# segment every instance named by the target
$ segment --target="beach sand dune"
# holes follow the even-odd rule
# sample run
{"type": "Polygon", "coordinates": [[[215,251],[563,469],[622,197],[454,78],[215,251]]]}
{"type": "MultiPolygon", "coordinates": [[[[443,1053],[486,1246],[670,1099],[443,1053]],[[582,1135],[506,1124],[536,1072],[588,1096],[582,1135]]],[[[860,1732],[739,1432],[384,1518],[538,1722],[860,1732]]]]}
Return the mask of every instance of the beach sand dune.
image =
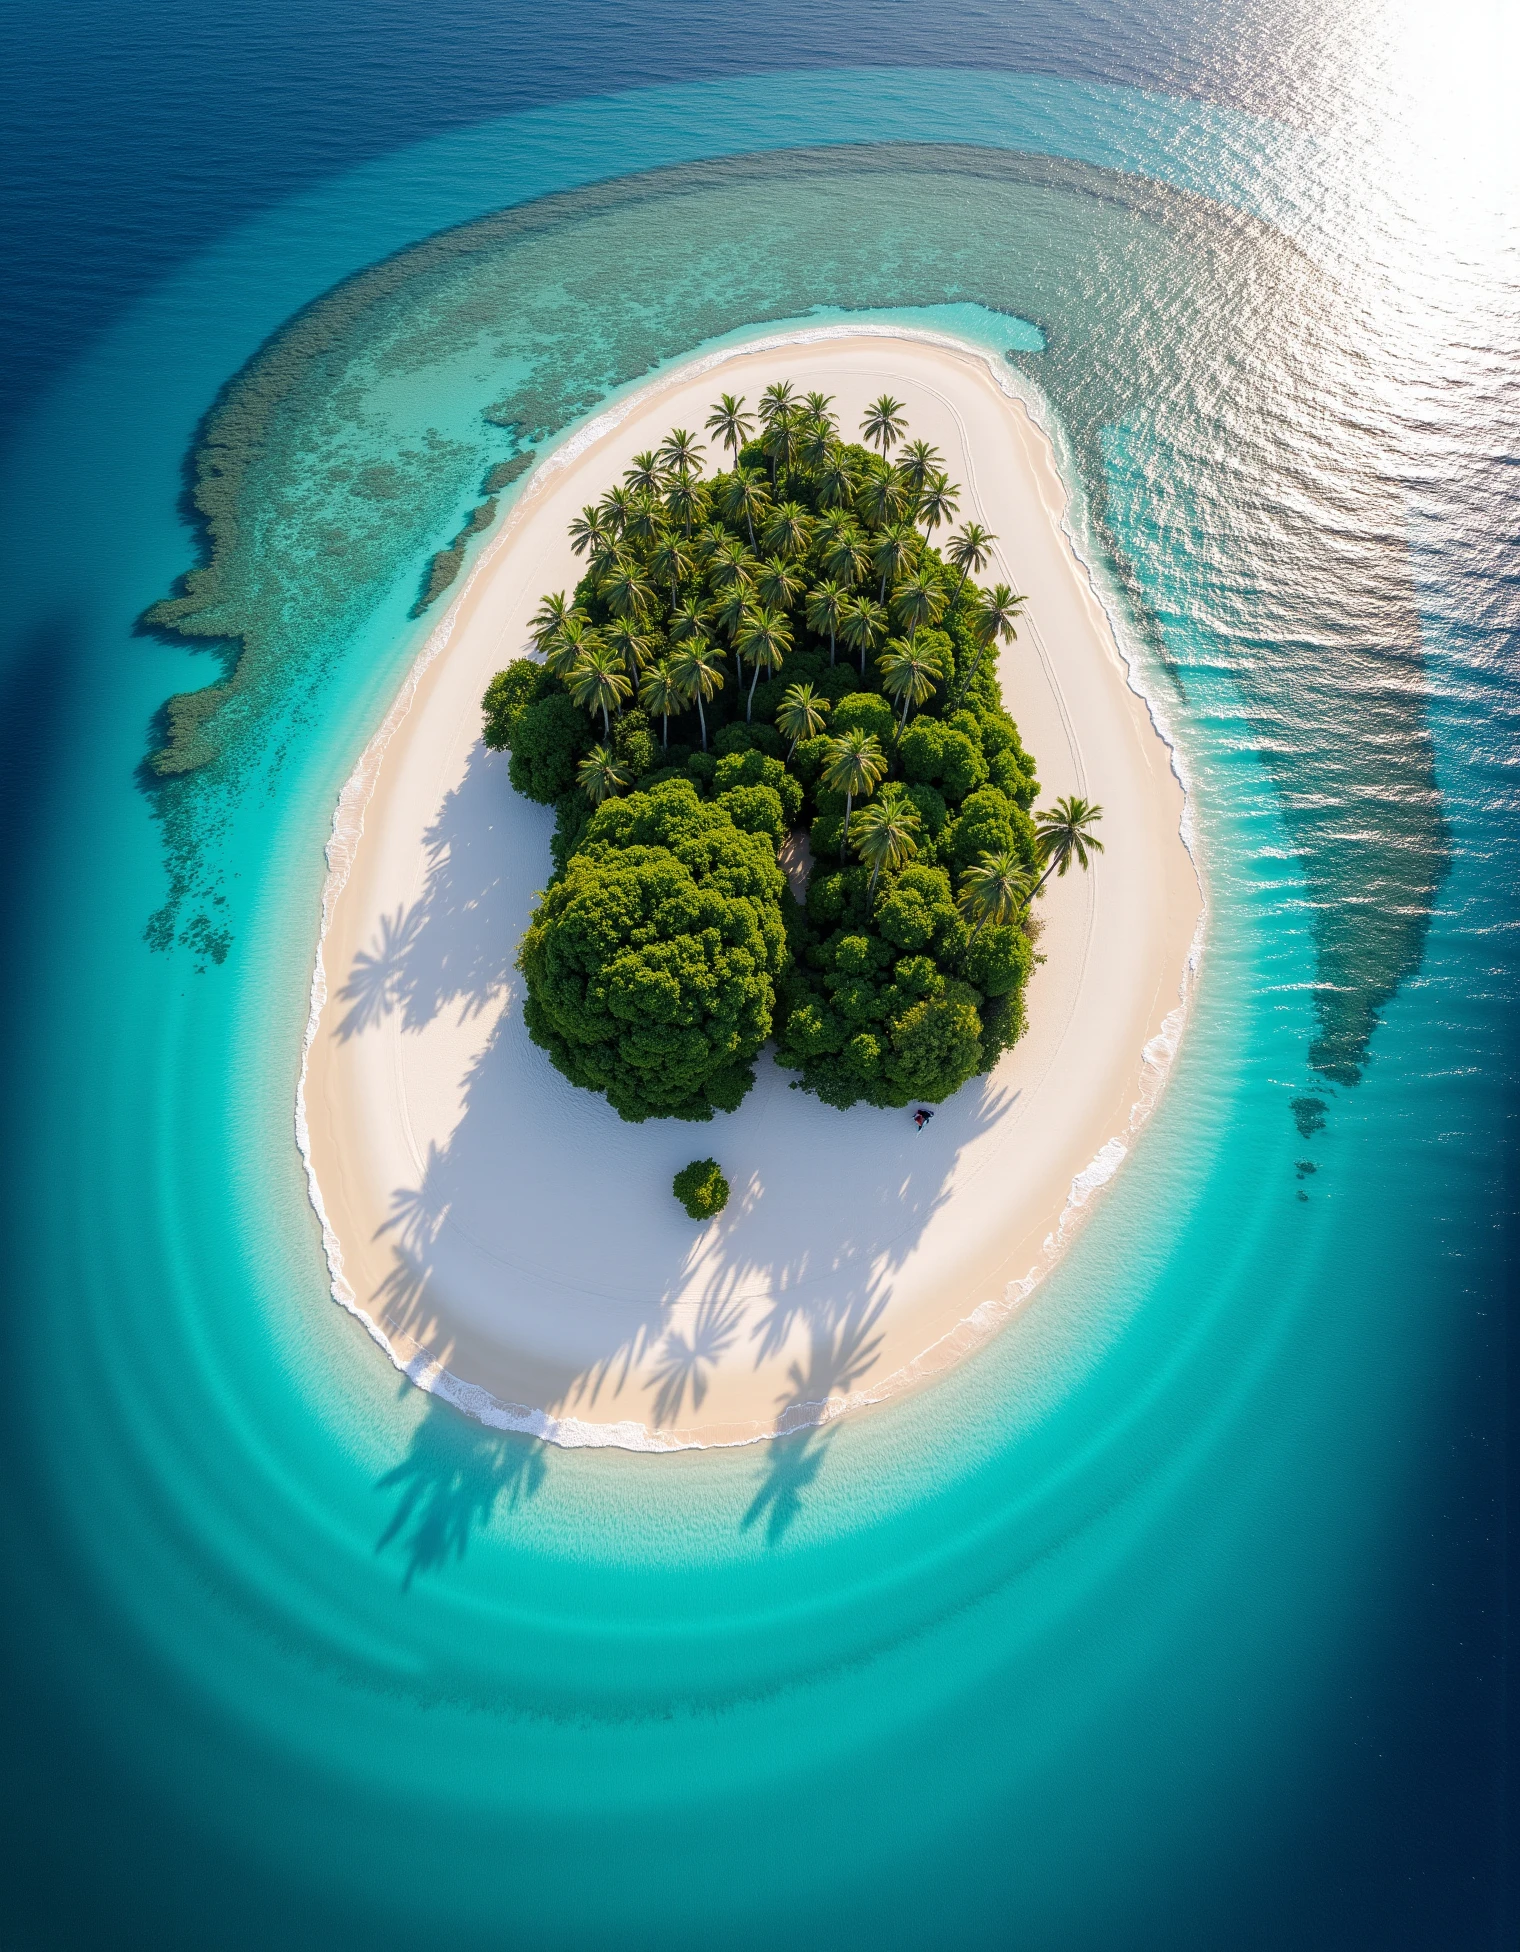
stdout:
{"type": "Polygon", "coordinates": [[[338,1297],[360,1314],[410,1375],[488,1421],[568,1442],[647,1446],[744,1441],[812,1421],[925,1380],[995,1327],[1044,1265],[1076,1177],[1128,1133],[1143,1083],[1142,1053],[1176,1017],[1201,908],[1200,885],[1179,833],[1184,803],[1169,751],[1129,683],[1106,616],[1059,525],[1065,497],[1048,441],[977,353],[910,338],[854,333],[741,351],[661,378],[592,424],[546,462],[491,544],[347,790],[337,821],[299,1122],[338,1297]],[[479,701],[492,672],[528,649],[527,623],[546,591],[572,588],[580,568],[565,539],[570,518],[674,424],[700,430],[719,389],[756,395],[777,378],[830,392],[846,429],[884,389],[905,400],[912,434],[935,442],[964,491],[961,512],[1001,538],[986,580],[1006,579],[1029,596],[1027,618],[1000,665],[1006,700],[1039,764],[1042,803],[1074,791],[1102,802],[1105,851],[1092,871],[1049,883],[1026,1037],[994,1070],[943,1105],[922,1134],[906,1112],[825,1108],[762,1055],[756,1086],[739,1111],[706,1124],[624,1123],[598,1098],[570,1086],[526,1038],[514,954],[549,865],[550,814],[512,792],[505,759],[481,746],[479,701]],[[707,1153],[718,1157],[734,1188],[725,1214],[698,1228],[670,1196],[672,1173],[707,1153]]]}

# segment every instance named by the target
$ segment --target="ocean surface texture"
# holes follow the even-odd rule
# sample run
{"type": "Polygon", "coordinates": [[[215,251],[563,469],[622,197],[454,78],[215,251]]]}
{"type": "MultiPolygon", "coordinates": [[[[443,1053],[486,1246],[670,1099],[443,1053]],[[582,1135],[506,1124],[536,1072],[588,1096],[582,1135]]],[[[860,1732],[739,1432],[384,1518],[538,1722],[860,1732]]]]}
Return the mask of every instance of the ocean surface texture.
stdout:
{"type": "MultiPolygon", "coordinates": [[[[1520,50],[1504,11],[1479,4],[1272,4],[779,9],[690,9],[262,8],[258,23],[108,1],[4,28],[16,110],[4,141],[14,305],[0,337],[3,820],[9,1344],[0,1429],[3,1947],[768,1946],[821,1932],[843,1947],[1508,1949],[1517,1931],[1508,1646],[1506,1258],[1512,1244],[1520,670],[1520,143],[1506,89],[1520,50]],[[484,1429],[409,1386],[331,1299],[292,1125],[327,835],[338,792],[448,598],[415,615],[428,568],[503,474],[506,505],[541,455],[617,392],[713,343],[860,313],[958,333],[1006,357],[1052,432],[1074,493],[1072,527],[1180,749],[1209,904],[1208,943],[1183,1048],[1157,1112],[1067,1257],[1012,1326],[931,1390],[754,1448],[657,1456],[559,1450],[484,1429]]],[[[467,1008],[506,978],[486,955],[402,971],[410,1008],[467,1008]]],[[[451,891],[465,914],[497,870],[481,861],[451,891]]]]}

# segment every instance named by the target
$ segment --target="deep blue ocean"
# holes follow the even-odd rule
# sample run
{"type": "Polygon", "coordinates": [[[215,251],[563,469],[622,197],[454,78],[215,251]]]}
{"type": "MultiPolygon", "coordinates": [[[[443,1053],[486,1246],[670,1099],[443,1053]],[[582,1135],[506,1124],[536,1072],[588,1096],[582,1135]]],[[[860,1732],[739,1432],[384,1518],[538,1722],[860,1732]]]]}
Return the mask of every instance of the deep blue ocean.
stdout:
{"type": "Polygon", "coordinates": [[[1,20],[0,870],[4,909],[6,1359],[0,1370],[0,1947],[770,1946],[806,1935],[853,1947],[1509,1950],[1519,1938],[1513,1674],[1517,923],[1520,919],[1520,150],[1511,98],[1520,40],[1500,6],[1347,0],[985,5],[265,5],[256,11],[103,0],[1,20]],[[483,1429],[407,1385],[332,1301],[291,1124],[332,806],[421,643],[417,584],[500,462],[539,448],[656,366],[767,323],[871,310],[992,337],[1045,404],[1100,572],[1186,761],[1211,917],[1188,1034],[1158,1110],[1070,1255],[993,1344],[918,1396],[756,1449],[657,1456],[562,1451],[483,1429]],[[143,610],[211,561],[219,627],[244,650],[195,772],[152,778],[167,696],[231,677],[232,657],[140,628],[143,610]],[[234,516],[213,559],[185,495],[209,409],[240,402],[218,459],[234,516]]]}

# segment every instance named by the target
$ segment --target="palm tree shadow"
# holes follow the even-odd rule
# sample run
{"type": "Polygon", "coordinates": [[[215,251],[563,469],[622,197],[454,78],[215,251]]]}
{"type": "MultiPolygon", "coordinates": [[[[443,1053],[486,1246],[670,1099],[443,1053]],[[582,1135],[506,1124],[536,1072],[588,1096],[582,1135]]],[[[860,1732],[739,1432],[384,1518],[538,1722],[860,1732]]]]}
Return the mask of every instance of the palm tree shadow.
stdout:
{"type": "Polygon", "coordinates": [[[654,1375],[657,1387],[652,1410],[658,1427],[669,1427],[680,1414],[689,1386],[693,1413],[700,1409],[708,1391],[709,1373],[737,1338],[745,1307],[740,1299],[706,1296],[699,1305],[689,1337],[672,1327],[661,1340],[654,1375]]]}
{"type": "MultiPolygon", "coordinates": [[[[848,1394],[873,1367],[882,1338],[874,1329],[887,1303],[884,1296],[858,1303],[833,1327],[821,1321],[814,1324],[807,1364],[793,1363],[789,1370],[790,1387],[779,1403],[778,1427],[784,1430],[801,1415],[818,1411],[831,1400],[848,1394]]],[[[741,1522],[741,1530],[764,1524],[766,1543],[777,1545],[799,1516],[806,1496],[821,1472],[832,1432],[813,1422],[799,1431],[767,1440],[759,1486],[741,1522]]]]}
{"type": "Polygon", "coordinates": [[[517,941],[507,924],[516,907],[513,896],[541,870],[533,850],[512,851],[493,838],[510,802],[503,770],[483,746],[475,746],[460,783],[445,795],[433,825],[425,832],[426,874],[422,893],[412,905],[381,916],[371,947],[357,951],[336,998],[345,1007],[336,1032],[345,1042],[399,1012],[404,1030],[418,1031],[446,1008],[457,1007],[462,1019],[482,1014],[501,996],[509,981],[517,941]]]}
{"type": "MultiPolygon", "coordinates": [[[[593,1173],[607,1186],[606,1235],[637,1241],[644,1193],[630,1177],[623,1134],[606,1108],[563,1104],[578,1096],[527,1036],[512,963],[545,866],[546,817],[513,795],[499,757],[477,746],[426,835],[424,882],[418,901],[389,910],[350,969],[339,1035],[353,1038],[389,1019],[388,1035],[420,1032],[444,1011],[461,1024],[482,1017],[445,1131],[428,1135],[421,1168],[409,1166],[373,1236],[368,1308],[389,1334],[446,1361],[455,1345],[449,1322],[458,1283],[478,1283],[485,1263],[509,1262],[513,1308],[537,1266],[572,1291],[598,1292],[601,1234],[561,1241],[563,1192],[593,1173]]],[[[790,1362],[778,1428],[794,1434],[858,1388],[883,1355],[880,1326],[900,1269],[949,1197],[956,1159],[1009,1108],[1010,1094],[987,1079],[924,1138],[862,1114],[849,1127],[876,1160],[844,1217],[819,1185],[782,1175],[790,1205],[786,1226],[742,1226],[763,1190],[760,1172],[699,1261],[675,1235],[654,1231],[644,1260],[620,1271],[627,1294],[596,1316],[596,1339],[541,1353],[533,1401],[552,1414],[627,1416],[630,1378],[636,1378],[638,1420],[667,1430],[704,1412],[728,1372],[790,1362]]],[[[457,1420],[436,1398],[408,1457],[384,1482],[399,1500],[378,1549],[404,1543],[413,1575],[458,1555],[509,1485],[514,1499],[533,1491],[515,1440],[469,1425],[453,1452],[428,1441],[438,1419],[457,1420]]],[[[782,1536],[822,1461],[817,1439],[786,1445],[773,1472],[801,1453],[788,1493],[764,1507],[770,1537],[782,1536]]],[[[833,1112],[808,1111],[812,1140],[834,1139],[833,1112]]]]}
{"type": "MultiPolygon", "coordinates": [[[[443,1400],[433,1396],[414,1430],[406,1457],[377,1481],[376,1490],[395,1494],[395,1506],[375,1545],[377,1557],[395,1544],[406,1558],[401,1586],[408,1589],[419,1574],[435,1571],[464,1557],[474,1532],[489,1523],[502,1499],[512,1511],[536,1495],[547,1473],[547,1447],[531,1438],[488,1428],[458,1414],[443,1400]]],[[[405,1399],[413,1387],[408,1381],[400,1392],[405,1399]]]]}
{"type": "Polygon", "coordinates": [[[831,1433],[814,1425],[792,1435],[773,1438],[764,1443],[764,1462],[757,1490],[740,1523],[744,1531],[763,1526],[767,1545],[779,1543],[801,1512],[806,1493],[812,1488],[823,1466],[831,1433]]]}
{"type": "Polygon", "coordinates": [[[408,964],[426,917],[425,905],[419,901],[408,914],[400,905],[393,916],[381,915],[379,936],[373,949],[356,951],[350,972],[337,998],[348,1006],[338,1024],[338,1036],[345,1041],[373,1026],[399,1006],[406,992],[408,964]]]}

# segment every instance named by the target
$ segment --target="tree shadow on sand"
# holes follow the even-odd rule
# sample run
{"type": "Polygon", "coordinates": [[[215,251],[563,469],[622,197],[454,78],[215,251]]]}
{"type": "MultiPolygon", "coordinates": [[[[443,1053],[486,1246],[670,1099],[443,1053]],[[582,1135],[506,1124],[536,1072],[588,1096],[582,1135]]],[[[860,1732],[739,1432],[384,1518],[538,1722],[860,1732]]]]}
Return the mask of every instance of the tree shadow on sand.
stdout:
{"type": "MultiPolygon", "coordinates": [[[[617,1167],[599,1158],[593,1136],[561,1159],[548,1133],[523,1121],[517,1107],[536,1092],[572,1092],[528,1041],[516,1007],[506,1008],[464,1081],[460,1120],[442,1143],[430,1138],[416,1183],[392,1188],[389,1214],[376,1230],[391,1252],[367,1304],[387,1330],[447,1359],[452,1310],[445,1297],[470,1271],[482,1240],[524,1270],[564,1249],[574,1262],[585,1229],[576,1221],[546,1219],[557,1205],[556,1172],[604,1189],[590,1237],[606,1246],[610,1285],[625,1295],[602,1315],[605,1341],[547,1375],[542,1347],[535,1353],[542,1382],[535,1404],[549,1413],[619,1421],[631,1415],[657,1429],[678,1430],[699,1420],[718,1369],[787,1361],[787,1387],[775,1405],[782,1429],[798,1427],[869,1380],[881,1356],[885,1316],[902,1268],[948,1199],[957,1157],[1005,1110],[1006,1097],[990,1084],[962,1107],[954,1141],[931,1152],[910,1136],[911,1152],[883,1145],[879,1177],[856,1212],[799,1213],[781,1240],[742,1227],[753,1197],[736,1200],[735,1226],[650,1267],[647,1287],[617,1257],[634,1240],[649,1191],[640,1188],[628,1214],[612,1210],[622,1192],[617,1167]],[[641,1371],[644,1407],[631,1410],[624,1390],[641,1371]]],[[[801,1485],[794,1469],[790,1493],[769,1492],[768,1536],[779,1537],[791,1522],[801,1485]]],[[[584,1265],[566,1264],[557,1271],[569,1286],[587,1279],[584,1265]]],[[[783,1457],[814,1456],[811,1439],[785,1445],[783,1457]]]]}
{"type": "Polygon", "coordinates": [[[372,945],[357,952],[337,999],[345,1007],[336,1032],[345,1042],[399,1011],[404,1030],[417,1031],[446,1007],[458,1005],[462,1018],[481,1015],[509,985],[518,941],[505,923],[516,906],[509,884],[521,879],[521,864],[508,842],[500,766],[482,745],[475,746],[460,784],[446,795],[424,839],[428,864],[423,892],[415,903],[383,916],[372,945]]]}
{"type": "MultiPolygon", "coordinates": [[[[378,1556],[395,1545],[405,1557],[402,1587],[409,1588],[418,1574],[432,1572],[463,1558],[474,1533],[489,1522],[502,1501],[513,1510],[535,1496],[547,1473],[547,1447],[532,1438],[487,1428],[432,1396],[412,1435],[407,1455],[377,1481],[376,1489],[395,1496],[395,1506],[374,1547],[378,1556]]],[[[403,1397],[413,1388],[409,1382],[401,1387],[403,1397]]]]}
{"type": "MultiPolygon", "coordinates": [[[[648,1127],[636,1145],[605,1103],[565,1082],[525,1034],[513,961],[537,891],[547,877],[547,821],[510,791],[502,759],[477,747],[427,835],[427,881],[419,901],[387,918],[338,993],[344,1039],[381,1025],[416,1034],[450,1006],[482,1026],[460,1054],[458,1110],[448,1128],[417,1135],[425,1150],[414,1180],[394,1187],[374,1240],[386,1249],[363,1304],[391,1336],[449,1364],[460,1317],[452,1296],[473,1294],[480,1308],[589,1307],[578,1338],[550,1354],[550,1337],[534,1338],[534,1404],[550,1414],[682,1430],[711,1410],[715,1375],[770,1369],[787,1377],[774,1409],[784,1438],[767,1444],[762,1487],[745,1522],[775,1541],[788,1531],[824,1459],[819,1414],[868,1382],[883,1356],[885,1318],[903,1270],[949,1198],[958,1159],[1008,1112],[1011,1093],[985,1078],[945,1105],[928,1139],[914,1133],[905,1113],[836,1112],[785,1090],[706,1129],[750,1159],[728,1212],[698,1234],[677,1221],[668,1201],[669,1141],[648,1127]]],[[[452,1448],[430,1434],[464,1420],[439,1401],[424,1421],[411,1455],[386,1482],[402,1499],[382,1544],[404,1539],[415,1571],[446,1560],[509,1487],[515,1497],[532,1491],[520,1441],[471,1426],[452,1448]]]]}

